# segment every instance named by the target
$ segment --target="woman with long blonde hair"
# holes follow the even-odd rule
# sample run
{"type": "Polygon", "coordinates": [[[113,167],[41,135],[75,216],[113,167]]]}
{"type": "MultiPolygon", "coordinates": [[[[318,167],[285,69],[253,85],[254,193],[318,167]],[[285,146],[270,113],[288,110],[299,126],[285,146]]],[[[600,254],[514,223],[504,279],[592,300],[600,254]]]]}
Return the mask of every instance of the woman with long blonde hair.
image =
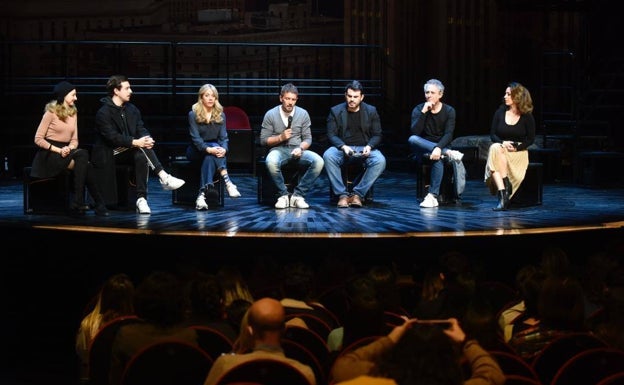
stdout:
{"type": "Polygon", "coordinates": [[[225,183],[226,188],[230,197],[235,198],[242,196],[236,186],[231,180],[227,170],[228,136],[226,128],[226,118],[219,100],[219,95],[215,86],[211,84],[205,84],[199,88],[197,101],[188,113],[189,131],[191,141],[186,154],[189,160],[200,164],[200,189],[196,202],[196,210],[207,210],[206,195],[213,187],[214,176],[217,171],[225,183]]]}

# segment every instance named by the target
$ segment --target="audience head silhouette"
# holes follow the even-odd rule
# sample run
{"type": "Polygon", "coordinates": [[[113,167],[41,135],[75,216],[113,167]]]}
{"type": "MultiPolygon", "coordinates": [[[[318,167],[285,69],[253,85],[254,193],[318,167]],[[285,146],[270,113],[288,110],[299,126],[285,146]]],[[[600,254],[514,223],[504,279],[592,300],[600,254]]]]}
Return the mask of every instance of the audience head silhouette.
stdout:
{"type": "Polygon", "coordinates": [[[377,365],[373,370],[373,375],[394,379],[397,384],[447,384],[459,385],[464,383],[461,362],[461,352],[456,343],[444,333],[443,329],[439,325],[429,324],[413,324],[398,341],[394,347],[381,357],[377,365]]]}
{"type": "Polygon", "coordinates": [[[279,345],[285,326],[285,310],[280,302],[272,298],[265,297],[254,302],[248,310],[248,328],[256,343],[275,345],[279,345]]]}
{"type": "Polygon", "coordinates": [[[163,271],[154,271],[144,278],[137,288],[135,295],[135,306],[137,315],[145,321],[164,327],[174,325],[183,321],[186,309],[183,286],[178,278],[171,273],[163,271]]]}

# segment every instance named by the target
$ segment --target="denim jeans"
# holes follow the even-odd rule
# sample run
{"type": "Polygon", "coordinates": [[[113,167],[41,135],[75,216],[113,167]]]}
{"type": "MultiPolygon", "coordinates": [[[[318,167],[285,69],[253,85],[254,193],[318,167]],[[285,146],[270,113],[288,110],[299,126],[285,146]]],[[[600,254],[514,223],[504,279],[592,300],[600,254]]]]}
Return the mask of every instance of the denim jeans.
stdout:
{"type": "MultiPolygon", "coordinates": [[[[279,196],[288,195],[288,190],[285,183],[281,168],[285,164],[294,159],[291,154],[292,148],[282,146],[271,148],[265,159],[266,168],[269,175],[279,192],[279,196]]],[[[324,166],[323,158],[314,152],[309,150],[305,150],[298,162],[306,167],[306,171],[299,181],[298,185],[294,187],[293,195],[305,197],[322,171],[324,166]]]]}
{"type": "MultiPolygon", "coordinates": [[[[353,187],[353,192],[363,199],[366,195],[374,183],[384,171],[386,166],[386,160],[383,154],[379,150],[373,149],[368,157],[349,157],[345,155],[343,151],[331,145],[324,153],[323,158],[325,163],[325,167],[333,193],[337,196],[342,196],[349,195],[346,187],[343,181],[341,170],[341,166],[348,162],[364,162],[365,166],[365,172],[357,185],[353,187]]],[[[350,146],[356,153],[362,151],[365,146],[350,146]]]]}
{"type": "MultiPolygon", "coordinates": [[[[415,156],[416,161],[420,164],[423,162],[423,155],[427,153],[431,153],[437,144],[416,135],[411,135],[408,140],[409,146],[415,156]]],[[[443,159],[436,160],[438,161],[431,160],[431,171],[429,192],[437,197],[440,192],[440,188],[443,177],[444,167],[443,159]]],[[[448,149],[444,148],[442,150],[442,154],[445,154],[448,149]]]]}

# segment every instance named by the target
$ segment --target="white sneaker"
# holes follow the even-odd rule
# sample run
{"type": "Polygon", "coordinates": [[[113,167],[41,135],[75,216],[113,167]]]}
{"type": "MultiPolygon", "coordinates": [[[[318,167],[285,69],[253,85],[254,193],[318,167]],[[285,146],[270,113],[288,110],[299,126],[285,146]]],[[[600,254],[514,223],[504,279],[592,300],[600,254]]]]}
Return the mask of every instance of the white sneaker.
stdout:
{"type": "Polygon", "coordinates": [[[206,210],[209,208],[207,202],[206,204],[205,196],[204,192],[200,192],[196,200],[196,210],[206,210]]]}
{"type": "Polygon", "coordinates": [[[290,204],[288,195],[284,195],[280,197],[279,197],[275,205],[275,208],[280,209],[284,209],[288,207],[289,207],[290,204]]]}
{"type": "Polygon", "coordinates": [[[290,199],[290,207],[295,208],[306,209],[310,207],[307,203],[303,197],[292,195],[290,199]]]}
{"type": "Polygon", "coordinates": [[[450,160],[457,161],[461,161],[464,155],[464,154],[458,151],[454,150],[448,150],[446,153],[450,160]]]}
{"type": "Polygon", "coordinates": [[[146,199],[142,197],[137,199],[136,204],[136,212],[142,214],[151,214],[151,210],[147,203],[146,199]]]}
{"type": "Polygon", "coordinates": [[[160,179],[160,183],[164,190],[175,190],[179,188],[186,183],[185,182],[185,181],[181,179],[175,177],[167,173],[165,177],[160,179]]]}
{"type": "Polygon", "coordinates": [[[226,182],[226,187],[228,194],[231,198],[237,198],[241,196],[240,192],[238,190],[236,185],[235,185],[231,182],[227,183],[226,182]]]}
{"type": "Polygon", "coordinates": [[[439,207],[438,206],[438,202],[436,197],[430,193],[428,193],[424,199],[420,204],[420,207],[427,208],[439,207]]]}

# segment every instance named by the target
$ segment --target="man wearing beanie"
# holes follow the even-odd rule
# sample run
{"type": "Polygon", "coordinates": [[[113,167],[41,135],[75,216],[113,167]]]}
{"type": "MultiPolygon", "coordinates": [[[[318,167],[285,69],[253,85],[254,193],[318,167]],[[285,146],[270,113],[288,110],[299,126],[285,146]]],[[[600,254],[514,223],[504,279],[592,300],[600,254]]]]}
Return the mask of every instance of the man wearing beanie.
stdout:
{"type": "Polygon", "coordinates": [[[132,92],[128,78],[123,75],[112,75],[106,85],[108,96],[100,99],[102,104],[95,117],[96,136],[91,159],[98,173],[98,182],[102,189],[107,205],[116,205],[118,201],[115,164],[128,164],[133,166],[135,171],[137,199],[136,204],[136,211],[141,214],[150,214],[151,210],[147,203],[147,183],[150,169],[159,177],[161,185],[165,190],[175,190],[181,187],[186,181],[174,177],[166,172],[153,149],[155,142],[145,127],[139,110],[134,104],[130,103],[132,92]]]}
{"type": "Polygon", "coordinates": [[[75,86],[67,81],[62,81],[55,86],[53,90],[54,99],[46,104],[43,116],[35,134],[34,141],[39,148],[33,160],[31,171],[31,177],[38,178],[45,178],[57,176],[66,169],[74,170],[74,199],[70,205],[70,212],[74,215],[84,215],[86,208],[84,198],[85,185],[95,204],[96,215],[107,216],[108,212],[95,180],[94,170],[89,160],[89,154],[87,150],[78,148],[77,110],[75,103],[77,99],[75,86]]]}

